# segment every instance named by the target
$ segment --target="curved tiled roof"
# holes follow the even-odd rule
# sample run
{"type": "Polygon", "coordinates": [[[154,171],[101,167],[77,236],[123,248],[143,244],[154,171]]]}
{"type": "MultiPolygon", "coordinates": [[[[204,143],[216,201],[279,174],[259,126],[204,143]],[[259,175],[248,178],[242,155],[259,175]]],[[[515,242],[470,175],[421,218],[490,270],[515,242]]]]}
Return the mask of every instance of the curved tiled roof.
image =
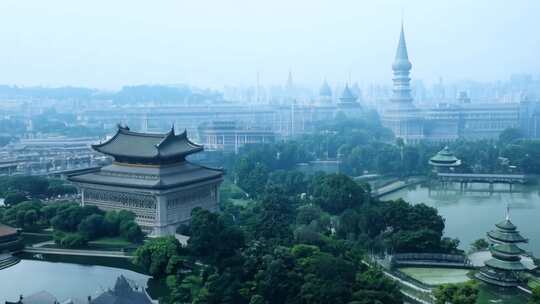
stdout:
{"type": "Polygon", "coordinates": [[[220,169],[211,168],[195,164],[186,161],[177,164],[169,165],[164,167],[156,166],[142,166],[114,163],[110,165],[91,172],[87,172],[80,174],[71,175],[68,179],[72,182],[116,186],[145,189],[168,189],[216,179],[222,178],[224,171],[220,169]]]}
{"type": "Polygon", "coordinates": [[[461,165],[461,160],[460,160],[451,152],[447,146],[446,146],[434,156],[429,160],[429,164],[437,166],[457,166],[461,165]]]}
{"type": "Polygon", "coordinates": [[[514,255],[519,255],[524,253],[524,250],[520,248],[514,244],[497,244],[492,247],[492,251],[495,252],[504,254],[509,256],[514,255]]]}
{"type": "Polygon", "coordinates": [[[518,231],[511,232],[507,232],[499,230],[493,230],[487,233],[489,238],[498,242],[509,243],[522,243],[527,242],[527,239],[526,239],[520,235],[518,231]]]}
{"type": "Polygon", "coordinates": [[[526,270],[527,268],[519,261],[508,261],[497,259],[491,259],[485,262],[486,266],[494,268],[503,270],[516,271],[526,270]]]}
{"type": "Polygon", "coordinates": [[[142,133],[130,131],[129,128],[119,126],[116,134],[106,142],[100,144],[92,145],[92,148],[99,152],[112,156],[116,159],[130,159],[154,161],[174,158],[182,160],[185,156],[197,152],[202,151],[203,147],[192,142],[187,137],[187,132],[176,135],[173,128],[167,133],[154,134],[150,133],[142,133]]]}
{"type": "Polygon", "coordinates": [[[504,230],[513,231],[517,229],[515,225],[508,219],[505,220],[501,222],[496,224],[496,228],[497,227],[504,230]]]}

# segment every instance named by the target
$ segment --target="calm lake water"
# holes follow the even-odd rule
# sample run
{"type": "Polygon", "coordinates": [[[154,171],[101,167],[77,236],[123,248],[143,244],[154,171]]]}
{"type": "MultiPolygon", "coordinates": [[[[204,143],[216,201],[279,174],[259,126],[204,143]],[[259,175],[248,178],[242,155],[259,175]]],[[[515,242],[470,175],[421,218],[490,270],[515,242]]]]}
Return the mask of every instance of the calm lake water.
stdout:
{"type": "MultiPolygon", "coordinates": [[[[454,191],[443,193],[429,190],[427,186],[418,185],[389,194],[381,198],[385,200],[401,198],[413,204],[423,203],[436,208],[445,219],[445,235],[454,238],[459,238],[461,242],[460,247],[464,249],[469,249],[469,245],[475,240],[484,237],[488,231],[494,228],[494,224],[504,220],[507,204],[510,209],[511,219],[523,236],[529,239],[529,244],[521,246],[526,250],[533,252],[535,256],[540,256],[540,203],[539,186],[517,186],[514,193],[503,193],[473,192],[461,193],[454,191]]],[[[508,185],[496,185],[495,190],[500,191],[508,190],[508,185]]],[[[474,185],[475,190],[487,189],[487,185],[474,185]]]]}
{"type": "MultiPolygon", "coordinates": [[[[96,296],[99,292],[113,287],[117,277],[123,275],[130,280],[134,282],[139,286],[146,288],[150,277],[131,270],[104,266],[89,265],[61,262],[24,259],[17,264],[6,269],[0,270],[0,304],[7,300],[12,301],[18,300],[20,294],[29,295],[40,291],[45,290],[55,296],[58,300],[62,301],[69,298],[78,298],[85,301],[89,295],[96,296]]],[[[116,261],[110,260],[105,262],[112,264],[118,263],[120,268],[125,266],[126,261],[117,261],[121,259],[116,259],[116,261]]]]}

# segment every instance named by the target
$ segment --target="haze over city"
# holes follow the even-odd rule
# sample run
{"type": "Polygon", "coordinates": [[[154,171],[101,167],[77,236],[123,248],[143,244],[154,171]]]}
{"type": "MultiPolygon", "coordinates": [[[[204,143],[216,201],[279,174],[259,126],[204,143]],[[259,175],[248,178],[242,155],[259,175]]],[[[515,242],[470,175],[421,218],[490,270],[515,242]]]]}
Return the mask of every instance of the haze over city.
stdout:
{"type": "Polygon", "coordinates": [[[540,304],[540,51],[540,0],[320,1],[315,0],[147,1],[4,0],[0,2],[0,303],[13,304],[452,304],[540,304]]]}
{"type": "Polygon", "coordinates": [[[533,0],[511,1],[498,0],[464,1],[290,1],[281,0],[271,1],[101,1],[79,2],[65,0],[43,1],[25,1],[7,0],[0,3],[0,83],[27,86],[80,86],[117,89],[124,85],[151,83],[171,84],[187,83],[201,87],[221,88],[225,85],[250,85],[255,83],[257,71],[262,85],[283,84],[290,69],[296,82],[307,86],[318,86],[325,77],[333,82],[345,82],[348,77],[363,84],[390,84],[390,63],[394,55],[402,15],[413,64],[412,77],[431,83],[441,77],[446,81],[466,80],[485,81],[503,80],[516,73],[537,73],[539,69],[540,39],[534,30],[540,27],[540,2],[533,0]]]}

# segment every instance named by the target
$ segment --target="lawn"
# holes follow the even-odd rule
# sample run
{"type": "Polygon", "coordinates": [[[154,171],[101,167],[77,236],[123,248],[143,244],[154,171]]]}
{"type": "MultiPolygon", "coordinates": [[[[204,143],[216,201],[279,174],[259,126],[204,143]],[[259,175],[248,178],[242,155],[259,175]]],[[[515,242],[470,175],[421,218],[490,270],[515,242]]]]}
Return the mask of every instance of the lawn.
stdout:
{"type": "MultiPolygon", "coordinates": [[[[105,251],[120,251],[133,252],[138,245],[130,242],[121,237],[103,237],[95,240],[89,241],[87,245],[81,248],[75,248],[78,249],[94,250],[105,251]]],[[[48,248],[60,248],[55,244],[49,244],[42,246],[48,248]]]]}
{"type": "Polygon", "coordinates": [[[244,206],[248,205],[250,202],[254,202],[252,200],[248,199],[232,199],[232,198],[228,200],[230,201],[235,205],[240,206],[244,206]]]}
{"type": "Polygon", "coordinates": [[[399,271],[414,279],[423,283],[424,284],[432,286],[450,283],[460,283],[465,282],[471,280],[467,275],[470,270],[466,269],[441,268],[419,267],[406,267],[404,268],[400,268],[399,271]]]}
{"type": "Polygon", "coordinates": [[[133,244],[121,237],[103,237],[98,239],[89,242],[89,243],[96,244],[106,245],[117,246],[127,246],[133,244]]]}
{"type": "Polygon", "coordinates": [[[31,246],[31,245],[39,243],[48,241],[52,241],[52,234],[48,233],[24,233],[24,231],[21,235],[22,237],[22,241],[25,246],[31,246]]]}
{"type": "Polygon", "coordinates": [[[528,283],[528,287],[532,289],[536,288],[536,287],[540,286],[540,278],[532,278],[534,279],[530,279],[528,283]]]}
{"type": "Polygon", "coordinates": [[[220,188],[220,198],[222,202],[228,201],[236,205],[244,206],[250,203],[252,200],[248,198],[248,197],[244,190],[243,190],[235,184],[230,181],[231,180],[226,179],[222,184],[220,188]]]}
{"type": "Polygon", "coordinates": [[[136,245],[120,237],[105,237],[94,240],[88,242],[88,249],[95,250],[116,251],[120,251],[127,248],[132,250],[136,245]]]}

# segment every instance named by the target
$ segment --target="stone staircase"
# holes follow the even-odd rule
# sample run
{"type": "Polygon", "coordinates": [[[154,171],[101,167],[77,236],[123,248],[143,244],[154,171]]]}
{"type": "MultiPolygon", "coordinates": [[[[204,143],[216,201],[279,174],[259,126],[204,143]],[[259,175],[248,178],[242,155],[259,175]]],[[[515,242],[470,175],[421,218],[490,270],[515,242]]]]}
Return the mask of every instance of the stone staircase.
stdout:
{"type": "Polygon", "coordinates": [[[16,264],[20,261],[18,258],[10,254],[0,254],[0,270],[7,268],[16,264]]]}

